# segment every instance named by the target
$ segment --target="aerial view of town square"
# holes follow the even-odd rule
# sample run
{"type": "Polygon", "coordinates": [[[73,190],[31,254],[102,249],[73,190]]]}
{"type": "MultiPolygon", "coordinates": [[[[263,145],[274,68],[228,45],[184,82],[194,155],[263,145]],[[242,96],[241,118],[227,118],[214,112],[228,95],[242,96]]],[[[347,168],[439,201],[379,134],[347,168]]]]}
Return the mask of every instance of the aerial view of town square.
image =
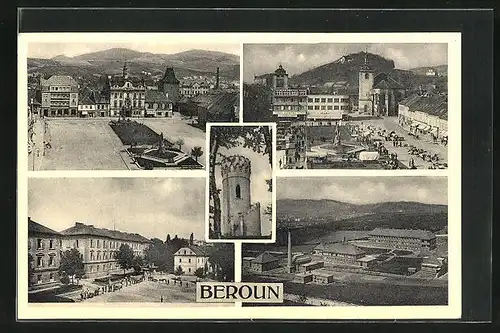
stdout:
{"type": "Polygon", "coordinates": [[[428,305],[448,305],[448,198],[446,177],[401,177],[306,177],[277,179],[277,236],[275,244],[242,244],[242,280],[257,282],[282,282],[284,286],[284,306],[323,306],[428,305]]]}
{"type": "Polygon", "coordinates": [[[73,41],[62,43],[29,43],[27,52],[28,90],[27,108],[28,118],[28,169],[33,171],[50,170],[141,170],[164,169],[204,169],[205,127],[207,122],[236,122],[239,116],[239,87],[240,83],[239,44],[198,44],[195,49],[192,44],[134,43],[78,43],[73,41]]]}
{"type": "Polygon", "coordinates": [[[30,178],[28,194],[28,256],[25,260],[28,268],[28,302],[33,303],[62,302],[81,303],[133,302],[196,305],[196,281],[234,281],[234,245],[205,243],[204,218],[205,178],[135,178],[30,178]]]}
{"type": "Polygon", "coordinates": [[[448,163],[448,55],[447,44],[404,44],[335,44],[322,43],[318,44],[243,44],[243,121],[260,122],[277,122],[277,160],[280,168],[285,169],[448,169],[448,163]]]}

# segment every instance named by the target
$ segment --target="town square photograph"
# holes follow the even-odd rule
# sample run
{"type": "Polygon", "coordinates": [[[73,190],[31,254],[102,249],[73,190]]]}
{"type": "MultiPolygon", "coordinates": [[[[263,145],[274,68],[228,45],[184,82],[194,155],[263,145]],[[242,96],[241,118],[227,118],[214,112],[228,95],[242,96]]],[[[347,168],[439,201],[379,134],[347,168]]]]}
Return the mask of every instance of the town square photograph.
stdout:
{"type": "Polygon", "coordinates": [[[18,258],[20,264],[28,266],[28,303],[136,303],[154,303],[196,305],[196,282],[234,281],[234,245],[206,243],[204,231],[205,209],[205,178],[144,178],[29,178],[27,227],[28,258],[18,258]]]}
{"type": "Polygon", "coordinates": [[[120,37],[124,42],[102,39],[99,34],[85,34],[82,38],[67,34],[59,40],[32,39],[26,42],[27,68],[26,77],[27,83],[28,171],[57,170],[109,170],[204,169],[205,126],[207,122],[237,122],[239,117],[240,47],[238,43],[231,43],[204,41],[194,35],[190,38],[175,39],[174,35],[162,34],[153,40],[125,34],[120,37]]]}
{"type": "Polygon", "coordinates": [[[227,125],[221,126],[213,124],[209,127],[209,150],[208,163],[209,167],[208,190],[208,217],[209,239],[240,239],[253,240],[264,239],[271,240],[273,233],[273,212],[274,208],[273,199],[273,126],[269,124],[253,125],[227,125]]]}
{"type": "Polygon", "coordinates": [[[242,244],[242,280],[256,282],[282,282],[284,286],[284,306],[389,306],[412,305],[449,305],[449,272],[448,233],[448,183],[446,177],[331,177],[294,177],[277,179],[277,235],[275,244],[242,244]]]}
{"type": "Polygon", "coordinates": [[[281,169],[448,169],[448,43],[379,43],[364,44],[350,43],[268,44],[244,43],[243,51],[243,120],[254,122],[277,122],[277,160],[281,169]]]}

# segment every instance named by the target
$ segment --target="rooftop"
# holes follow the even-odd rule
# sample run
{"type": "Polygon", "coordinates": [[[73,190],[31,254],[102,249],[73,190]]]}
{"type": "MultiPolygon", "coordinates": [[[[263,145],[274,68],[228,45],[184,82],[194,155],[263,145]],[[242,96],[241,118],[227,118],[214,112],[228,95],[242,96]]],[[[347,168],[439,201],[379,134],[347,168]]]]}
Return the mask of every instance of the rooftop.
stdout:
{"type": "Polygon", "coordinates": [[[61,234],[60,233],[32,220],[30,219],[32,218],[28,217],[28,234],[41,234],[54,235],[61,236],[61,234]]]}
{"type": "Polygon", "coordinates": [[[62,235],[85,235],[98,236],[110,238],[125,241],[131,241],[143,243],[150,243],[150,240],[136,233],[128,233],[115,230],[111,230],[103,228],[97,228],[92,225],[87,225],[83,223],[79,222],[75,222],[74,226],[69,228],[62,231],[61,232],[62,235]]]}
{"type": "Polygon", "coordinates": [[[158,102],[162,102],[166,103],[171,102],[169,98],[161,91],[157,90],[152,90],[148,89],[147,91],[146,89],[145,100],[146,102],[151,101],[158,102]]]}
{"type": "Polygon", "coordinates": [[[338,243],[324,244],[322,243],[315,247],[315,250],[334,253],[342,254],[355,255],[364,254],[364,251],[353,245],[348,243],[338,243]]]}
{"type": "Polygon", "coordinates": [[[278,258],[276,258],[270,254],[266,252],[263,252],[263,253],[256,257],[252,262],[257,263],[261,263],[261,264],[278,261],[278,258]]]}
{"type": "Polygon", "coordinates": [[[409,111],[418,111],[433,115],[443,119],[448,119],[447,96],[445,95],[421,95],[415,94],[401,101],[399,104],[408,107],[409,111]]]}
{"type": "Polygon", "coordinates": [[[432,232],[424,230],[412,229],[391,229],[377,228],[369,232],[369,236],[380,236],[393,237],[416,238],[424,240],[428,240],[436,238],[436,237],[432,232]]]}
{"type": "Polygon", "coordinates": [[[181,250],[187,248],[194,252],[196,256],[208,256],[208,255],[207,251],[200,246],[192,245],[190,245],[186,247],[183,247],[176,252],[175,255],[183,255],[178,252],[181,250]]]}
{"type": "Polygon", "coordinates": [[[78,84],[75,79],[74,80],[71,76],[61,75],[54,75],[52,76],[45,80],[45,79],[41,78],[40,84],[43,86],[77,86],[78,84]]]}

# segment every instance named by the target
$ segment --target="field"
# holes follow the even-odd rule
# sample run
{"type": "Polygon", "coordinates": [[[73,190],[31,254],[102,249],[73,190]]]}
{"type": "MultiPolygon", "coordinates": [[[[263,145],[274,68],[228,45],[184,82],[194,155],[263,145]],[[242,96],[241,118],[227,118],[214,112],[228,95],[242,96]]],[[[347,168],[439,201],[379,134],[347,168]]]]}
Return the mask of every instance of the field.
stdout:
{"type": "Polygon", "coordinates": [[[124,146],[113,132],[111,128],[108,124],[109,119],[47,119],[50,138],[46,138],[50,141],[52,148],[46,150],[45,156],[40,155],[36,162],[37,170],[126,170],[128,167],[133,168],[131,161],[125,158],[127,154],[123,152],[124,146]]]}
{"type": "MultiPolygon", "coordinates": [[[[366,306],[387,305],[446,305],[448,301],[448,291],[446,286],[405,284],[401,283],[397,284],[387,283],[383,281],[365,282],[335,282],[329,285],[301,284],[288,281],[284,281],[284,289],[286,293],[310,297],[326,299],[366,306]]],[[[260,282],[278,282],[275,280],[253,275],[244,277],[245,281],[260,282]]]]}
{"type": "Polygon", "coordinates": [[[151,145],[159,143],[159,135],[154,131],[145,125],[134,121],[123,121],[119,122],[113,122],[109,124],[121,141],[123,145],[151,145]]]}

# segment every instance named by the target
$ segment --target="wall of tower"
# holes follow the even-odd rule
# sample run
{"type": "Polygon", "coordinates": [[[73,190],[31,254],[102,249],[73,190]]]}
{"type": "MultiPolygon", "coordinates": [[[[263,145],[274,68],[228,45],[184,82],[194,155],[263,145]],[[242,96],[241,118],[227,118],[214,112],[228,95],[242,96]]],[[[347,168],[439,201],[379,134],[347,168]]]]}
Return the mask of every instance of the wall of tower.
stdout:
{"type": "Polygon", "coordinates": [[[179,101],[181,97],[180,94],[180,89],[179,84],[168,83],[164,83],[163,87],[163,91],[174,104],[178,102],[179,101]]]}
{"type": "Polygon", "coordinates": [[[236,229],[234,226],[239,223],[238,216],[247,212],[251,208],[250,167],[250,162],[246,157],[236,155],[225,158],[221,163],[222,185],[222,203],[221,234],[227,236],[233,236],[236,229]]]}
{"type": "Polygon", "coordinates": [[[365,111],[371,113],[373,108],[372,102],[371,91],[373,87],[374,80],[374,76],[373,72],[369,72],[361,71],[359,74],[359,94],[358,98],[359,102],[358,107],[358,111],[361,113],[365,111]]]}
{"type": "Polygon", "coordinates": [[[240,223],[243,227],[241,236],[261,236],[261,222],[260,207],[260,203],[256,203],[249,208],[244,214],[239,217],[240,223]]]}

